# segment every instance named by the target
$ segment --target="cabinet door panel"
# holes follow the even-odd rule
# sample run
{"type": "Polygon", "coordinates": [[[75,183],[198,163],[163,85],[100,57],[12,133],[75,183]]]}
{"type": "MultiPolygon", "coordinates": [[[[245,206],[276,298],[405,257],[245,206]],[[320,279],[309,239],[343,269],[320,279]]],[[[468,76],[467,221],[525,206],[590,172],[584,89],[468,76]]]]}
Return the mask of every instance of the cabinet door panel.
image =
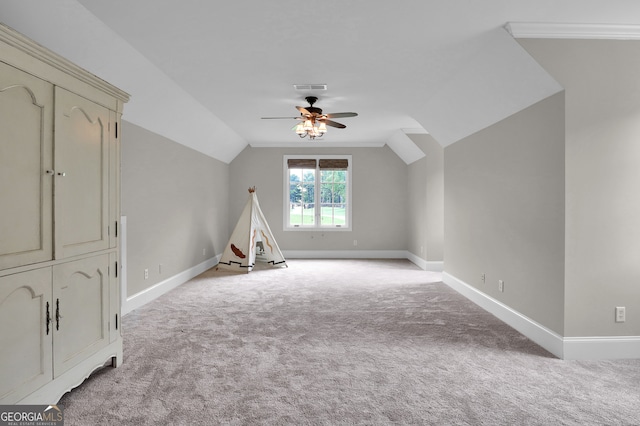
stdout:
{"type": "Polygon", "coordinates": [[[53,266],[54,298],[54,376],[57,377],[109,343],[109,278],[108,274],[109,254],[89,258],[53,266]]]}
{"type": "Polygon", "coordinates": [[[0,404],[11,404],[52,380],[52,328],[47,329],[47,303],[51,313],[51,268],[44,268],[0,278],[0,404]]]}
{"type": "Polygon", "coordinates": [[[35,263],[52,259],[52,176],[45,173],[47,169],[52,169],[51,151],[52,143],[53,85],[3,63],[0,63],[0,198],[2,205],[0,209],[0,269],[35,263]]]}
{"type": "Polygon", "coordinates": [[[55,145],[54,158],[56,171],[55,186],[55,258],[61,258],[109,248],[108,224],[109,218],[109,110],[86,99],[60,88],[56,86],[55,91],[55,145]]]}

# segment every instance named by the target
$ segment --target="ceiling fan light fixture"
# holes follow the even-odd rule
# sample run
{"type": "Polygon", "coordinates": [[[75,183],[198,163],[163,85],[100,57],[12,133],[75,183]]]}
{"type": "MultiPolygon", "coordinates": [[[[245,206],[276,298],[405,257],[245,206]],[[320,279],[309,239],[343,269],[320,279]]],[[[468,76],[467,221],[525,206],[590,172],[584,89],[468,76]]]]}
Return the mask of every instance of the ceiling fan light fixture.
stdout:
{"type": "Polygon", "coordinates": [[[303,121],[305,122],[297,124],[294,129],[296,133],[301,138],[307,137],[311,140],[322,137],[327,131],[326,124],[322,122],[318,123],[314,118],[303,121]]]}
{"type": "Polygon", "coordinates": [[[303,129],[307,132],[313,131],[314,127],[314,125],[312,121],[308,119],[304,121],[303,129]]]}

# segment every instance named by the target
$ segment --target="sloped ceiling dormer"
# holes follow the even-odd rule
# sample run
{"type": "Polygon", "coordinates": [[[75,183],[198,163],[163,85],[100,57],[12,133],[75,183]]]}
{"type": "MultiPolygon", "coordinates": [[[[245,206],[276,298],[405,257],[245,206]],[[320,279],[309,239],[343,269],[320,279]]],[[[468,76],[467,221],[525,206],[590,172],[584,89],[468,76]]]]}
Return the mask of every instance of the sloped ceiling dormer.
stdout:
{"type": "Polygon", "coordinates": [[[44,0],[33,2],[0,1],[1,21],[131,94],[123,119],[225,162],[230,162],[246,146],[382,146],[388,143],[406,162],[419,155],[398,132],[402,129],[421,129],[431,134],[444,147],[495,123],[563,89],[521,47],[504,27],[507,22],[544,22],[628,24],[633,16],[640,22],[640,4],[622,1],[570,0],[558,4],[555,0],[533,0],[520,2],[451,0],[410,0],[399,2],[384,2],[327,0],[318,8],[295,0],[226,2],[135,0],[61,0],[54,2],[44,0]],[[323,141],[300,140],[291,129],[296,120],[260,120],[265,116],[294,116],[308,93],[319,97],[317,105],[327,112],[355,111],[360,115],[342,120],[347,129],[330,129],[323,141]],[[326,83],[327,90],[310,93],[295,89],[293,84],[326,83]]]}

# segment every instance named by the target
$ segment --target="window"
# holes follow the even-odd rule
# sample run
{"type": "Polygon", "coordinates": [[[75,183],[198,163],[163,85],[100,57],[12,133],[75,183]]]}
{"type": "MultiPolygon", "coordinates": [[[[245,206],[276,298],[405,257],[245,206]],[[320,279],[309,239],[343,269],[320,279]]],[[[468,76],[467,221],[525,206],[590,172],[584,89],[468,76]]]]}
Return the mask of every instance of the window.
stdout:
{"type": "Polygon", "coordinates": [[[285,177],[285,203],[284,228],[288,230],[308,230],[313,229],[332,230],[350,230],[351,226],[351,178],[350,180],[352,161],[351,156],[305,156],[285,155],[284,159],[285,177]]]}

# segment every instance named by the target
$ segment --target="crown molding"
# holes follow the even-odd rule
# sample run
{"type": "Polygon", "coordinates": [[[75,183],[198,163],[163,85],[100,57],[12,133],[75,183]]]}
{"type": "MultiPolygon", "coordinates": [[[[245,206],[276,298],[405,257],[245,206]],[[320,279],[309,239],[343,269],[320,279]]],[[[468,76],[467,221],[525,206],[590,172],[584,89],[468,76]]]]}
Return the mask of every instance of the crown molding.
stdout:
{"type": "Polygon", "coordinates": [[[505,29],[515,38],[539,38],[562,39],[594,39],[617,40],[640,40],[640,25],[602,24],[550,23],[522,22],[510,22],[505,25],[505,29]]]}
{"type": "MultiPolygon", "coordinates": [[[[125,103],[129,101],[130,95],[59,55],[53,52],[34,41],[8,26],[4,24],[0,23],[0,40],[21,52],[18,56],[23,54],[36,59],[48,65],[54,69],[73,77],[110,95],[125,103]]],[[[3,60],[11,61],[12,66],[17,59],[16,53],[8,59],[3,58],[3,60]]],[[[39,75],[37,76],[46,80],[51,78],[50,74],[46,77],[39,75]]],[[[58,84],[56,80],[51,83],[58,84]]]]}

